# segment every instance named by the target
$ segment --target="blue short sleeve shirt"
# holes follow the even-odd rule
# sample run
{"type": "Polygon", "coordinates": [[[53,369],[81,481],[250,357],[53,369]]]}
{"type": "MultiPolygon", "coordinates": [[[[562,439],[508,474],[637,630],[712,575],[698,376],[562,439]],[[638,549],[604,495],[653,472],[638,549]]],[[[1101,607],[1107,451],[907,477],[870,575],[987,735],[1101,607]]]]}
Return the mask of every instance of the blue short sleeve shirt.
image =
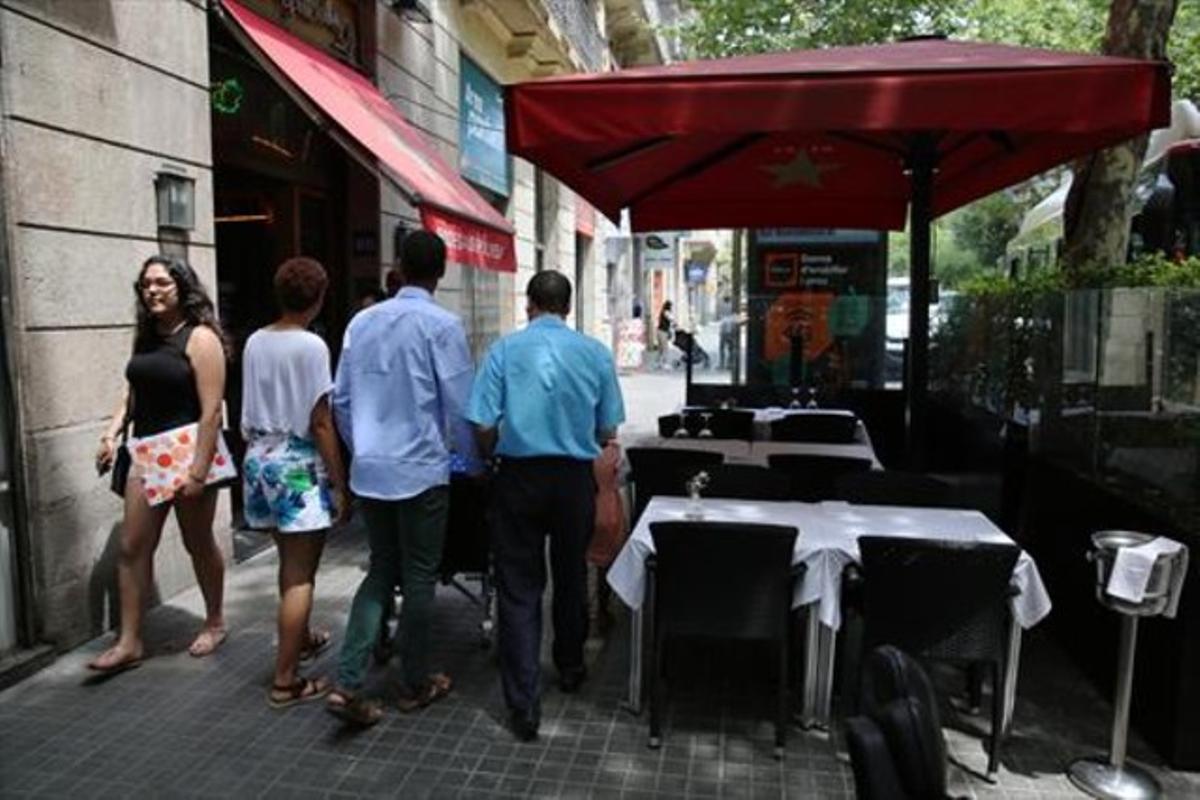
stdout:
{"type": "Polygon", "coordinates": [[[591,460],[599,455],[598,432],[615,429],[625,418],[623,402],[611,353],[602,343],[570,329],[560,316],[544,314],[531,321],[528,326],[497,341],[490,349],[473,387],[466,418],[480,426],[499,429],[497,454],[510,457],[564,457],[591,460]]]}

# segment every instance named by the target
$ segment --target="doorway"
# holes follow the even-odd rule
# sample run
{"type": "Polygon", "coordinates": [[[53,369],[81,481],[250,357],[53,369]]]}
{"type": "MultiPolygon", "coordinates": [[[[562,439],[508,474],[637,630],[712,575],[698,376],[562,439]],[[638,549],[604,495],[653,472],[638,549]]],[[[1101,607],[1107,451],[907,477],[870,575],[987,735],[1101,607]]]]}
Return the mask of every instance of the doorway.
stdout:
{"type": "Polygon", "coordinates": [[[591,319],[589,303],[593,294],[589,290],[589,278],[592,272],[589,268],[592,258],[592,238],[578,233],[575,237],[575,273],[574,277],[575,289],[574,303],[575,327],[580,332],[586,333],[591,319]]]}
{"type": "MultiPolygon", "coordinates": [[[[18,605],[21,596],[19,580],[18,550],[14,523],[12,440],[13,431],[6,369],[0,369],[0,658],[16,648],[20,642],[18,624],[20,617],[18,605]]],[[[4,334],[0,332],[0,353],[4,347],[4,334]]],[[[4,359],[0,358],[0,367],[4,367],[4,359]]]]}

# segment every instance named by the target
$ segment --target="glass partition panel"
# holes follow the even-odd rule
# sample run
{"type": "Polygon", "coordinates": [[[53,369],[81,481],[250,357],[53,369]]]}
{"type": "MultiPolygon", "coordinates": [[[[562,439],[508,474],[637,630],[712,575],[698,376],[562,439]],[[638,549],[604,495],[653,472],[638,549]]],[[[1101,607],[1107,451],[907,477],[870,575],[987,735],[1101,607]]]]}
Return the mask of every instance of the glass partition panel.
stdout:
{"type": "Polygon", "coordinates": [[[956,298],[945,310],[931,350],[930,393],[941,403],[977,420],[981,414],[1003,422],[1009,438],[1026,433],[1028,451],[1102,482],[1112,491],[1171,516],[1190,528],[1200,523],[1200,291],[1153,288],[1119,288],[1103,290],[1081,290],[1022,297],[1019,292],[956,298]]]}

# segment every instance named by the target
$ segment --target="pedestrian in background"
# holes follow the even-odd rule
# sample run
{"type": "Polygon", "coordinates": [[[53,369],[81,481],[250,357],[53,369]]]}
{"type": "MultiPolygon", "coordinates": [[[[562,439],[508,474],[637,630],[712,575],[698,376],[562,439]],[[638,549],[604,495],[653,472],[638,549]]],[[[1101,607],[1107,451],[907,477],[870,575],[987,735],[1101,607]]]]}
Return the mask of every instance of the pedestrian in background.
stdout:
{"type": "Polygon", "coordinates": [[[385,275],[385,293],[388,298],[395,296],[403,284],[403,276],[399,270],[395,268],[390,268],[385,275]]]}
{"type": "Polygon", "coordinates": [[[357,311],[361,311],[387,299],[390,295],[386,293],[384,289],[378,287],[374,287],[367,290],[360,295],[358,302],[357,311]]]}
{"type": "Polygon", "coordinates": [[[740,322],[739,316],[734,308],[730,297],[725,296],[720,307],[719,332],[719,369],[731,369],[737,357],[737,341],[740,322]]]}
{"type": "Polygon", "coordinates": [[[540,720],[539,688],[542,598],[546,585],[545,540],[548,533],[553,584],[554,659],[562,692],[576,692],[587,674],[582,653],[588,626],[585,555],[594,527],[596,486],[592,464],[624,418],[624,408],[611,354],[602,344],[573,330],[564,323],[572,301],[570,281],[554,270],[537,273],[527,284],[528,326],[497,341],[490,349],[472,392],[468,418],[478,426],[481,451],[498,456],[499,464],[493,485],[492,545],[498,590],[499,654],[501,680],[513,735],[522,742],[537,738],[540,720]]]}
{"type": "Polygon", "coordinates": [[[403,673],[398,702],[401,711],[412,711],[445,696],[452,689],[449,676],[429,672],[430,624],[436,577],[442,554],[448,512],[451,451],[463,459],[470,473],[480,471],[470,428],[463,416],[471,388],[473,365],[462,323],[456,316],[436,305],[432,296],[445,271],[445,244],[436,234],[416,230],[403,239],[400,256],[404,285],[397,295],[357,314],[346,330],[335,383],[334,410],[337,427],[351,452],[350,487],[362,501],[362,512],[369,536],[370,566],[354,597],[341,652],[337,682],[327,701],[327,710],[352,723],[371,725],[383,715],[380,704],[362,694],[367,664],[399,575],[404,594],[399,635],[403,673]]]}
{"type": "Polygon", "coordinates": [[[184,457],[173,463],[169,453],[159,457],[166,460],[147,466],[144,453],[129,452],[127,477],[117,489],[123,489],[124,513],[118,562],[118,583],[120,598],[120,632],[117,642],[87,665],[95,671],[113,673],[139,665],[145,653],[141,630],[147,596],[152,588],[153,559],[168,513],[173,508],[205,602],[206,618],[187,652],[196,657],[210,655],[226,638],[223,610],[224,562],[212,530],[218,491],[207,484],[220,432],[227,355],[212,303],[194,270],[180,259],[155,254],[144,262],[134,286],[137,303],[137,323],[133,353],[125,369],[126,389],[102,438],[95,461],[102,474],[117,463],[117,446],[137,449],[137,441],[193,425],[184,439],[184,457]],[[144,480],[151,468],[161,473],[167,466],[178,475],[168,501],[152,495],[144,480]],[[131,441],[118,444],[117,435],[132,425],[131,441]]]}
{"type": "Polygon", "coordinates": [[[349,505],[344,470],[329,399],[332,389],[329,350],[323,339],[306,330],[322,309],[328,281],[324,268],[314,259],[300,257],[287,260],[275,271],[274,290],[281,317],[250,336],[243,352],[242,434],[247,444],[243,470],[246,524],[252,529],[270,530],[279,553],[278,643],[273,684],[268,694],[269,705],[280,708],[326,696],[331,686],[326,680],[300,677],[297,669],[299,662],[313,659],[330,641],[330,632],[309,628],[315,577],[329,527],[348,518],[349,505]]]}
{"type": "Polygon", "coordinates": [[[658,349],[658,367],[662,369],[668,366],[668,358],[675,329],[675,322],[673,314],[673,303],[668,300],[663,303],[658,317],[656,331],[656,342],[658,349]]]}

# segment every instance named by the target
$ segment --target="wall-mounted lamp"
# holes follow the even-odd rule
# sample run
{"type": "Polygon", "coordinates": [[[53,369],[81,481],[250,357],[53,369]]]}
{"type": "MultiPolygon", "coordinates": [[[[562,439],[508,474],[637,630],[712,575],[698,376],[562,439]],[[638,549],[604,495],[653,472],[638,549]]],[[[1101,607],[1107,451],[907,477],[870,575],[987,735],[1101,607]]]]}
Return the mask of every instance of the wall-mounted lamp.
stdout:
{"type": "Polygon", "coordinates": [[[432,20],[427,0],[386,0],[391,8],[403,18],[409,21],[430,24],[432,20]]]}
{"type": "Polygon", "coordinates": [[[195,179],[178,173],[163,171],[156,174],[155,185],[157,204],[158,227],[182,230],[192,230],[194,226],[195,200],[195,179]]]}

